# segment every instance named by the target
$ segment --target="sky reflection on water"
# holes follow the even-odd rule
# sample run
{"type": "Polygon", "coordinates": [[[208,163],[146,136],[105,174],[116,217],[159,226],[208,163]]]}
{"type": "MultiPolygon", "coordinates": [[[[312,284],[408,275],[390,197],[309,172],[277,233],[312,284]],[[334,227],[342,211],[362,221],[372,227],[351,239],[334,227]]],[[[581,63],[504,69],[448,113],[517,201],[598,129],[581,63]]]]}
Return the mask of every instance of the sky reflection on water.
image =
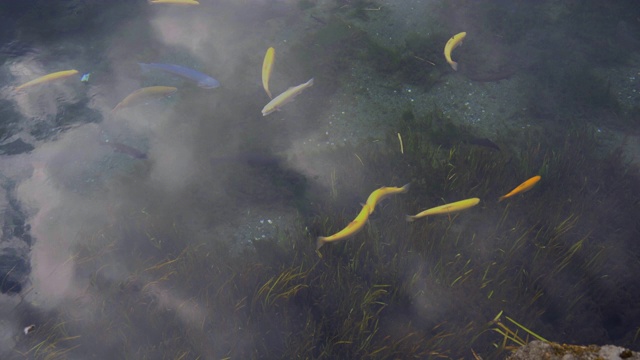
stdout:
{"type": "MultiPolygon", "coordinates": [[[[267,265],[256,263],[253,270],[194,286],[174,279],[189,272],[188,267],[173,268],[179,258],[193,256],[186,264],[213,258],[224,242],[233,255],[253,247],[251,242],[287,236],[310,239],[312,249],[317,229],[307,227],[320,216],[349,217],[370,191],[384,184],[368,182],[367,174],[377,171],[357,155],[335,159],[331,153],[335,146],[365,141],[377,144],[384,154],[389,124],[421,107],[442,107],[447,114],[465,113],[485,95],[470,96],[463,107],[414,101],[420,91],[416,84],[406,85],[401,75],[383,76],[394,64],[366,66],[361,54],[372,54],[371,46],[358,52],[359,63],[345,63],[339,45],[368,40],[361,32],[341,33],[356,24],[364,29],[383,23],[391,9],[412,12],[384,1],[367,4],[363,14],[345,15],[354,2],[273,0],[203,1],[200,7],[159,6],[121,1],[108,6],[89,1],[66,1],[40,29],[36,9],[4,8],[16,14],[14,33],[2,40],[1,90],[2,145],[19,139],[33,146],[33,150],[0,157],[3,214],[1,251],[15,271],[3,268],[6,283],[17,285],[0,295],[0,357],[18,358],[40,341],[48,341],[61,322],[72,339],[61,340],[58,350],[72,349],[68,358],[121,358],[173,354],[172,339],[153,319],[171,318],[187,335],[190,355],[211,358],[243,353],[237,348],[255,349],[268,340],[268,325],[246,322],[241,309],[260,307],[245,298],[233,299],[236,312],[227,319],[216,313],[216,299],[237,276],[248,282],[267,265]],[[260,84],[261,59],[269,45],[278,49],[271,87],[274,95],[314,77],[318,83],[280,111],[263,118],[260,109],[269,101],[260,84]],[[140,72],[138,62],[179,64],[212,76],[222,84],[218,89],[202,89],[177,76],[140,72]],[[178,93],[112,112],[113,106],[137,88],[156,85],[179,87],[178,93]],[[49,73],[78,68],[80,75],[16,92],[14,86],[49,73]],[[325,48],[330,65],[318,60],[327,75],[300,61],[300,47],[325,48]],[[348,76],[370,72],[377,66],[382,80],[364,78],[361,83],[348,76]],[[326,34],[311,38],[336,22],[345,22],[326,34]],[[23,328],[34,323],[38,330],[25,337],[23,328]],[[335,214],[317,214],[316,209],[341,209],[335,214]],[[247,336],[231,340],[231,328],[247,336]],[[84,73],[91,73],[88,83],[79,81],[84,73]],[[375,118],[356,110],[364,106],[375,118]],[[152,316],[139,313],[145,307],[152,316]],[[256,328],[240,329],[248,323],[256,328]]],[[[409,307],[427,324],[437,323],[461,308],[457,298],[434,276],[414,281],[407,291],[415,294],[409,307]]],[[[522,132],[563,128],[523,111],[479,130],[476,140],[492,136],[507,139],[499,148],[516,154],[517,138],[506,135],[510,125],[522,132]]],[[[487,79],[450,73],[438,47],[436,92],[478,81],[478,94],[492,91],[515,75],[490,71],[487,79]]],[[[503,64],[517,45],[489,30],[484,34],[471,34],[467,52],[485,45],[484,63],[503,64]]],[[[619,323],[594,325],[594,331],[581,333],[580,341],[630,341],[629,321],[616,314],[604,318],[619,323]]],[[[455,14],[447,28],[479,27],[464,8],[430,0],[422,9],[455,14]]],[[[488,232],[494,218],[482,221],[458,220],[452,232],[476,225],[479,233],[488,232]]],[[[512,57],[520,73],[532,72],[539,63],[517,53],[512,57]]],[[[407,268],[417,269],[432,263],[408,253],[407,268]]],[[[385,173],[386,185],[400,186],[413,180],[385,173]]],[[[385,324],[387,330],[410,322],[400,316],[385,324]]],[[[455,55],[462,63],[471,61],[463,45],[455,55]]],[[[517,18],[524,10],[515,5],[503,11],[517,18]]],[[[431,197],[442,202],[458,195],[444,192],[431,197]]],[[[395,219],[396,213],[380,208],[381,219],[395,219]]],[[[486,243],[477,249],[479,258],[492,251],[486,243]]],[[[585,109],[590,107],[589,93],[581,100],[585,109]]],[[[195,268],[194,279],[210,270],[195,268]]],[[[503,156],[493,147],[486,156],[503,156]]],[[[393,210],[407,210],[408,206],[388,205],[393,210]]],[[[295,333],[299,324],[282,325],[295,333]]],[[[525,214],[524,208],[514,206],[512,212],[525,214]]],[[[623,230],[639,232],[637,223],[623,230]]],[[[434,103],[447,96],[434,94],[434,103]]],[[[529,34],[540,31],[535,24],[529,34]]]]}

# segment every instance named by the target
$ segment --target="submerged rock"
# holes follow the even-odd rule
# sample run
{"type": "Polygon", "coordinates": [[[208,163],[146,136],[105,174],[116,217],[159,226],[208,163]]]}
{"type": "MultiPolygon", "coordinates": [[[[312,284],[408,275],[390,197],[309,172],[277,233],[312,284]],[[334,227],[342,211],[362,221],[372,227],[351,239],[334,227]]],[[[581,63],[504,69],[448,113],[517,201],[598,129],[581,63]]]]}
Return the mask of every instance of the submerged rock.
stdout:
{"type": "Polygon", "coordinates": [[[600,346],[592,345],[586,346],[549,343],[535,340],[529,343],[518,350],[507,358],[507,360],[537,360],[541,359],[552,360],[621,360],[625,359],[640,360],[640,354],[625,348],[611,345],[600,346]]]}

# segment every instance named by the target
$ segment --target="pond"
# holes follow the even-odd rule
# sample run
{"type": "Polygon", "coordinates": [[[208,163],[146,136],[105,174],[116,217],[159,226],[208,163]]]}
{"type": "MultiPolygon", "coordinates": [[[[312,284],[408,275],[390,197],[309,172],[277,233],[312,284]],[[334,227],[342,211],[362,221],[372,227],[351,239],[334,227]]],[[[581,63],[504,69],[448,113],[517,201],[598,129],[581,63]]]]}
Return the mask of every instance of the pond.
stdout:
{"type": "Polygon", "coordinates": [[[536,337],[560,343],[616,345],[639,349],[640,205],[640,10],[633,1],[603,2],[388,0],[171,0],[167,1],[9,0],[0,5],[0,65],[0,358],[5,359],[142,359],[405,358],[500,359],[536,337]]]}

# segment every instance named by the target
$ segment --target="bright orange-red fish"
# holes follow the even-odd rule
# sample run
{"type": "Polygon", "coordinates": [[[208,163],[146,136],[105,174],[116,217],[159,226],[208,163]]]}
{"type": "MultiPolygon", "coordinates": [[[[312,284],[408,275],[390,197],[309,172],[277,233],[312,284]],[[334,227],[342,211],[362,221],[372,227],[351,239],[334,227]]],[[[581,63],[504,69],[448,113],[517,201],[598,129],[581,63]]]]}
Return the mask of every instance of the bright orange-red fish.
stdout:
{"type": "Polygon", "coordinates": [[[518,186],[508,193],[504,195],[499,198],[499,201],[501,201],[512,196],[525,192],[531,189],[535,184],[541,180],[541,176],[537,175],[527,180],[518,186]]]}

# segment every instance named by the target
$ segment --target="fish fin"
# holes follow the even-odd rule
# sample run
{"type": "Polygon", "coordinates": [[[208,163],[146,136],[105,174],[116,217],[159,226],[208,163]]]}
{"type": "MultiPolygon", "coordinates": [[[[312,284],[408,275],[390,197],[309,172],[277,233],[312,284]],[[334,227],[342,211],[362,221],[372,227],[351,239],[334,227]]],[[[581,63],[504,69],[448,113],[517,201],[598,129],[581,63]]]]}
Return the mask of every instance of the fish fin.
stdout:
{"type": "Polygon", "coordinates": [[[410,215],[406,215],[405,219],[406,219],[407,222],[413,222],[415,219],[415,217],[410,215]]]}
{"type": "Polygon", "coordinates": [[[316,247],[316,251],[320,249],[326,242],[325,237],[319,236],[317,239],[316,247]]]}

